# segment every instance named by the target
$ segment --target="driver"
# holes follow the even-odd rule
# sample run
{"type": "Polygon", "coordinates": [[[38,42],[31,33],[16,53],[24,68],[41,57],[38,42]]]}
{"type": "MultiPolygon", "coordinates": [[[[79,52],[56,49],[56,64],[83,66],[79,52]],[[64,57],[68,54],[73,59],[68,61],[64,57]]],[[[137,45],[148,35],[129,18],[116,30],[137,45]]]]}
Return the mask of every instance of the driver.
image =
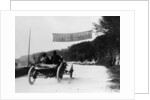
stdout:
{"type": "Polygon", "coordinates": [[[53,54],[51,58],[52,63],[58,65],[59,67],[60,63],[64,60],[63,59],[59,54],[58,56],[56,49],[55,51],[54,49],[53,54]]]}

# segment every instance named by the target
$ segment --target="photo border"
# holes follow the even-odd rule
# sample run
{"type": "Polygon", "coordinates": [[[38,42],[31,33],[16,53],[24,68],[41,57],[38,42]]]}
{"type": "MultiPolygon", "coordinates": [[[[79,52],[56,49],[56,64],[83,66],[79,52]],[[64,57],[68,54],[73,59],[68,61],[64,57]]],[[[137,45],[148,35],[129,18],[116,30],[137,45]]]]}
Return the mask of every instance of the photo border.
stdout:
{"type": "MultiPolygon", "coordinates": [[[[134,18],[135,18],[135,11],[134,10],[124,10],[124,11],[133,11],[134,12],[134,18]]],[[[91,11],[91,10],[79,10],[79,11],[91,11]]],[[[92,11],[104,11],[104,10],[92,10],[92,11]]],[[[120,10],[115,10],[115,11],[120,11],[120,10]]],[[[135,35],[135,30],[134,30],[134,35],[135,35]]],[[[134,25],[134,29],[135,29],[135,25],[134,25]]],[[[31,11],[28,11],[28,12],[31,12],[31,11]]],[[[114,10],[112,10],[113,12],[114,10]]],[[[94,14],[93,16],[95,16],[94,14]]],[[[135,24],[135,21],[134,24],[135,24]]],[[[135,69],[135,66],[134,66],[135,69]]],[[[39,12],[41,12],[39,11],[39,12]]],[[[134,37],[135,38],[135,36],[134,37]]],[[[136,40],[134,39],[134,40],[136,40]]],[[[134,83],[134,84],[136,84],[134,83]]],[[[70,10],[69,10],[70,11],[70,10]]],[[[108,11],[108,10],[107,11],[108,11]]],[[[111,11],[111,10],[110,10],[111,11]]],[[[17,12],[17,11],[16,11],[17,12]]],[[[21,11],[20,11],[21,12],[21,11]]],[[[135,42],[135,41],[134,41],[135,42]]],[[[134,76],[135,77],[135,76],[134,76]]],[[[135,92],[135,91],[134,91],[135,92]]],[[[107,100],[108,100],[108,99],[107,100]]]]}

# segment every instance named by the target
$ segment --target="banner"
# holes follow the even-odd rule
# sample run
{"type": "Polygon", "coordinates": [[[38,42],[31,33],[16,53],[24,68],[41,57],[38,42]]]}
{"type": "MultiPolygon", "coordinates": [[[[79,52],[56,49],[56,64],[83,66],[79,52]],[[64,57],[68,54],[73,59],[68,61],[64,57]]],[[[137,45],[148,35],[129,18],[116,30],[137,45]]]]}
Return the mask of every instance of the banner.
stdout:
{"type": "Polygon", "coordinates": [[[74,33],[53,33],[53,42],[64,42],[77,41],[88,39],[91,39],[92,37],[92,30],[88,31],[74,33]]]}

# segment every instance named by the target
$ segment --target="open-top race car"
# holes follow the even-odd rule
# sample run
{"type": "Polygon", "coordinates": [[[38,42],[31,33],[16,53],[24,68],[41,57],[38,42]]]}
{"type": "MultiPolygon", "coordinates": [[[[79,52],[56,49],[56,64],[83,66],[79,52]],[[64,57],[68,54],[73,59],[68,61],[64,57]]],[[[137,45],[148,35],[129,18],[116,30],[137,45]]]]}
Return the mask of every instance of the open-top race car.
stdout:
{"type": "Polygon", "coordinates": [[[66,62],[62,61],[60,64],[60,65],[51,64],[47,64],[37,63],[37,62],[33,64],[31,64],[31,66],[28,72],[28,80],[31,85],[35,82],[36,79],[41,77],[42,79],[42,77],[49,78],[47,77],[51,78],[53,77],[57,79],[59,83],[60,81],[61,83],[61,81],[63,77],[63,75],[70,75],[70,78],[72,78],[73,72],[74,71],[73,68],[73,63],[68,70],[67,66],[68,68],[68,64],[66,62]]]}

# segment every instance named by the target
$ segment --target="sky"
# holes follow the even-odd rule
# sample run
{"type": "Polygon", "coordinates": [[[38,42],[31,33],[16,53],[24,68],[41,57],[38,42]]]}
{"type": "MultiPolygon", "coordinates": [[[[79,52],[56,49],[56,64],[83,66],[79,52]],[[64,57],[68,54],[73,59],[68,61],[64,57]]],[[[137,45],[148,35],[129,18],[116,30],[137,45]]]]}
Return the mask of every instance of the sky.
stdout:
{"type": "MultiPolygon", "coordinates": [[[[98,16],[16,16],[15,21],[15,58],[19,58],[19,57],[24,55],[28,55],[29,34],[29,32],[31,27],[31,31],[30,50],[30,54],[36,53],[39,52],[48,51],[58,49],[63,49],[67,48],[67,47],[77,43],[81,42],[83,41],[69,42],[53,42],[52,33],[64,33],[62,34],[81,32],[90,30],[94,28],[93,23],[98,23],[98,20],[102,17],[98,16]]],[[[89,40],[91,40],[95,38],[95,34],[93,34],[92,39],[89,40]]],[[[85,41],[89,41],[87,40],[82,40],[85,41]]]]}

